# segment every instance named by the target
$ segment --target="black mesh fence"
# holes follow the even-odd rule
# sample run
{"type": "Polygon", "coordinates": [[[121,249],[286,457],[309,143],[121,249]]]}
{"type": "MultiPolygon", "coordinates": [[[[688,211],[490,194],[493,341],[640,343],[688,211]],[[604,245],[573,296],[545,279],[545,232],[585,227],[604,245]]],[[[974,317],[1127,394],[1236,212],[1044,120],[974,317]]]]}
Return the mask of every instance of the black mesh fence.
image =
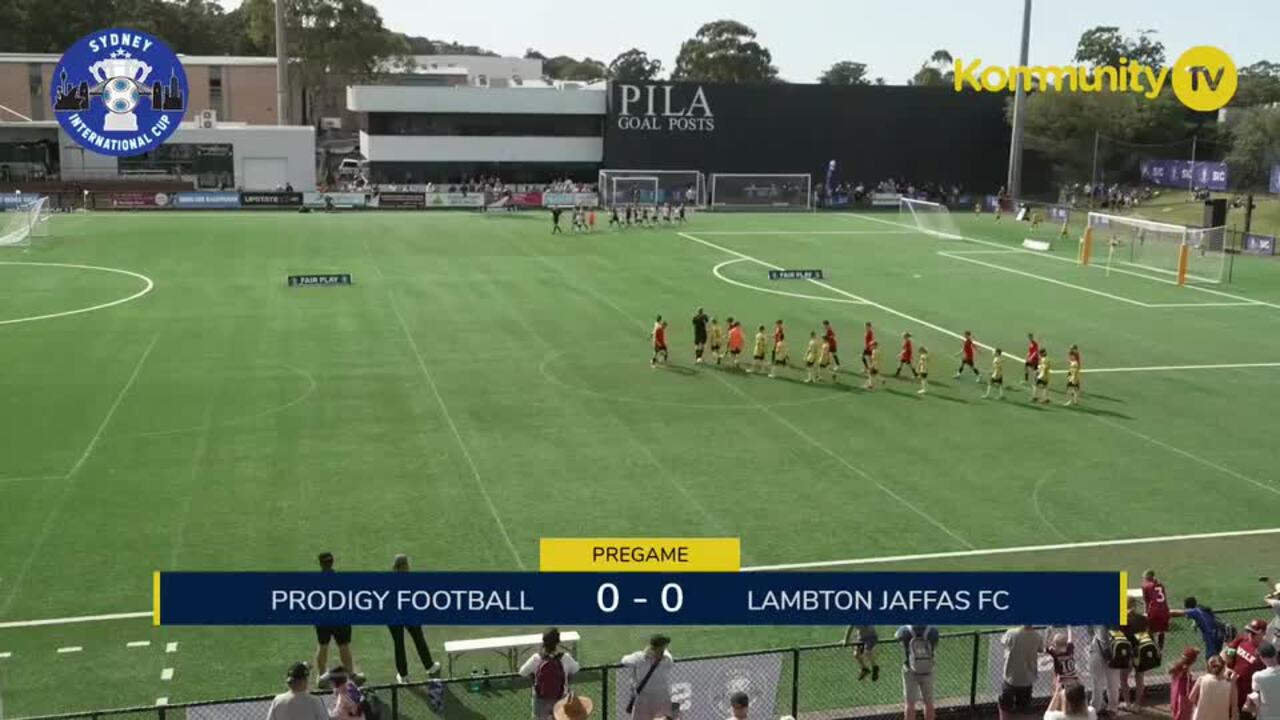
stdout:
{"type": "MultiPolygon", "coordinates": [[[[892,638],[892,629],[882,627],[880,643],[857,656],[858,645],[832,644],[677,659],[664,687],[648,687],[639,702],[660,703],[677,709],[679,720],[722,720],[730,715],[730,696],[743,691],[751,700],[751,717],[776,718],[789,715],[799,720],[836,720],[872,717],[902,717],[904,693],[903,647],[892,638]],[[879,667],[878,676],[862,675],[862,668],[879,667]]],[[[531,680],[512,674],[474,675],[409,684],[365,687],[374,720],[518,720],[534,716],[531,680]]],[[[939,638],[931,682],[937,711],[942,715],[963,714],[969,716],[994,709],[1003,675],[1002,629],[944,633],[939,638]]],[[[265,720],[270,695],[216,701],[41,716],[27,720],[265,720]]],[[[583,668],[569,683],[578,694],[593,699],[596,718],[630,718],[625,710],[647,666],[606,665],[583,668]]],[[[1169,681],[1165,668],[1188,646],[1200,649],[1199,667],[1204,667],[1204,641],[1192,622],[1176,618],[1164,641],[1163,664],[1144,675],[1150,699],[1161,700],[1169,681]]],[[[1270,608],[1239,608],[1219,611],[1216,617],[1239,630],[1255,617],[1271,618],[1270,608]]],[[[1047,703],[1051,685],[1051,665],[1047,656],[1042,658],[1034,695],[1039,707],[1047,703]]],[[[1071,631],[1083,680],[1088,688],[1088,652],[1083,627],[1071,631]]],[[[1066,627],[1043,630],[1047,640],[1066,627]]]]}

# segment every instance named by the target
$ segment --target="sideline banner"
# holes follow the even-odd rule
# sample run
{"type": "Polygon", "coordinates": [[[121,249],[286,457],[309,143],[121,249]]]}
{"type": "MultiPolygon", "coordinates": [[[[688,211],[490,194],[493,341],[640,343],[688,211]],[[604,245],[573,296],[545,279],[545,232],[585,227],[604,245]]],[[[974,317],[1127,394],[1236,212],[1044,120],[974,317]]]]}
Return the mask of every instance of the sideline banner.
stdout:
{"type": "Polygon", "coordinates": [[[1259,255],[1274,255],[1275,253],[1277,240],[1275,236],[1255,233],[1245,233],[1243,237],[1243,252],[1248,254],[1259,255]]]}
{"type": "Polygon", "coordinates": [[[412,209],[420,209],[425,207],[426,194],[419,192],[382,192],[374,196],[374,207],[383,208],[412,209]]]}
{"type": "Polygon", "coordinates": [[[110,194],[111,208],[125,209],[163,208],[169,205],[170,198],[166,193],[144,192],[118,192],[110,194]]]}
{"type": "Polygon", "coordinates": [[[572,207],[580,205],[585,205],[593,207],[598,205],[598,195],[593,192],[547,192],[542,194],[544,207],[572,207]]]}
{"type": "Polygon", "coordinates": [[[340,192],[303,192],[303,203],[306,207],[319,209],[327,207],[326,198],[331,201],[334,208],[345,209],[361,208],[366,207],[368,199],[364,193],[340,192]]]}
{"type": "Polygon", "coordinates": [[[485,197],[483,193],[456,193],[434,192],[426,195],[425,206],[439,208],[456,207],[471,207],[477,208],[485,206],[485,197]]]}
{"type": "Polygon", "coordinates": [[[303,200],[303,194],[299,192],[278,191],[274,192],[256,192],[246,191],[240,193],[241,205],[246,208],[263,207],[301,207],[303,200]]]}
{"type": "Polygon", "coordinates": [[[197,191],[193,192],[181,192],[174,195],[172,201],[172,207],[180,209],[227,209],[240,207],[240,193],[232,191],[197,191]]]}

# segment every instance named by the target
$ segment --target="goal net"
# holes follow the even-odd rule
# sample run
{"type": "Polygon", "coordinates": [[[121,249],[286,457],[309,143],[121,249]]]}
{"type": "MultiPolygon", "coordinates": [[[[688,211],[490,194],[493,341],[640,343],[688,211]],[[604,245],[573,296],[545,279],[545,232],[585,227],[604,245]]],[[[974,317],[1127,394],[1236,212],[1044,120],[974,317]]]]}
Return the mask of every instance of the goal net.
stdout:
{"type": "Polygon", "coordinates": [[[612,178],[606,192],[605,204],[610,207],[634,204],[643,205],[659,205],[659,179],[651,176],[617,176],[612,178]]]}
{"type": "Polygon", "coordinates": [[[908,219],[920,232],[945,239],[963,239],[959,232],[958,227],[945,205],[929,201],[899,197],[899,216],[908,219]]]}
{"type": "Polygon", "coordinates": [[[1081,239],[1079,259],[1082,264],[1101,264],[1109,268],[1114,265],[1138,268],[1175,278],[1180,285],[1186,282],[1216,284],[1223,282],[1227,265],[1226,232],[1225,227],[1195,228],[1132,217],[1092,212],[1088,216],[1084,237],[1081,239]]]}
{"type": "Polygon", "coordinates": [[[710,183],[711,193],[710,207],[721,209],[798,210],[812,210],[811,176],[807,174],[712,174],[710,183]]]}
{"type": "Polygon", "coordinates": [[[48,204],[49,198],[42,196],[32,198],[6,212],[0,214],[0,247],[8,246],[29,245],[31,237],[48,237],[50,212],[48,204]]]}
{"type": "Polygon", "coordinates": [[[701,206],[705,204],[706,194],[703,173],[693,170],[630,170],[608,169],[599,171],[598,187],[606,205],[625,204],[633,201],[625,196],[627,188],[637,186],[652,193],[652,199],[634,201],[649,204],[682,204],[690,206],[701,206]],[[615,181],[619,181],[619,187],[624,193],[615,203],[613,190],[615,181]]]}

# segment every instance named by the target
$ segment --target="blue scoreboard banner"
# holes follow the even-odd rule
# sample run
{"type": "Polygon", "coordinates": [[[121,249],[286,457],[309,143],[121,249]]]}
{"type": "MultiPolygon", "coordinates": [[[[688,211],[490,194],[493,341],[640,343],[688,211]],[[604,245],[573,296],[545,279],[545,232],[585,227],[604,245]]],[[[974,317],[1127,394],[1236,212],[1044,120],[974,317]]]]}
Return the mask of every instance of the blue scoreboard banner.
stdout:
{"type": "Polygon", "coordinates": [[[1125,605],[1125,574],[1117,572],[905,573],[880,572],[592,573],[332,573],[156,572],[154,577],[153,620],[158,625],[585,625],[901,625],[1121,624],[1125,605]]]}
{"type": "Polygon", "coordinates": [[[1153,185],[1173,187],[1191,187],[1219,191],[1228,190],[1229,172],[1226,162],[1152,159],[1145,159],[1140,162],[1140,172],[1143,181],[1153,185]]]}

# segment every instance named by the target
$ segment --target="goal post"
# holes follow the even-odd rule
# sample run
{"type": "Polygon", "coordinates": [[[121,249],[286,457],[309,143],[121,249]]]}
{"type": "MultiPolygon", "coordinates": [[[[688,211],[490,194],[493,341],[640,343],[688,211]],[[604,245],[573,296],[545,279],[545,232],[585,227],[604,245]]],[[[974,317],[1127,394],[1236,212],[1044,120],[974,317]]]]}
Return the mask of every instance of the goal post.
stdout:
{"type": "Polygon", "coordinates": [[[1225,227],[1197,228],[1105,213],[1090,212],[1080,246],[1079,260],[1082,265],[1102,265],[1108,270],[1114,265],[1122,265],[1168,276],[1178,283],[1219,284],[1224,282],[1228,263],[1225,227]]]}
{"type": "Polygon", "coordinates": [[[14,207],[0,215],[0,247],[29,245],[31,237],[48,237],[50,229],[50,220],[49,197],[39,196],[14,207]]]}
{"type": "Polygon", "coordinates": [[[633,204],[640,205],[659,205],[659,178],[652,176],[616,176],[611,178],[604,204],[609,207],[616,207],[633,204]]]}
{"type": "Polygon", "coordinates": [[[813,210],[812,177],[807,173],[781,174],[761,173],[749,174],[727,173],[712,173],[710,181],[710,208],[732,210],[736,209],[780,211],[791,210],[813,210]]]}
{"type": "Polygon", "coordinates": [[[921,232],[936,237],[955,240],[963,239],[955,222],[946,206],[939,203],[899,196],[899,216],[908,221],[921,232]]]}
{"type": "MultiPolygon", "coordinates": [[[[614,206],[613,200],[615,181],[623,181],[618,184],[625,189],[629,180],[642,180],[653,192],[654,198],[645,204],[681,204],[697,207],[703,206],[706,201],[705,176],[702,172],[694,170],[613,169],[601,169],[598,178],[598,188],[605,205],[614,206]],[[656,181],[656,187],[650,184],[656,181]]],[[[620,197],[616,204],[622,204],[632,202],[624,197],[620,197]]]]}

